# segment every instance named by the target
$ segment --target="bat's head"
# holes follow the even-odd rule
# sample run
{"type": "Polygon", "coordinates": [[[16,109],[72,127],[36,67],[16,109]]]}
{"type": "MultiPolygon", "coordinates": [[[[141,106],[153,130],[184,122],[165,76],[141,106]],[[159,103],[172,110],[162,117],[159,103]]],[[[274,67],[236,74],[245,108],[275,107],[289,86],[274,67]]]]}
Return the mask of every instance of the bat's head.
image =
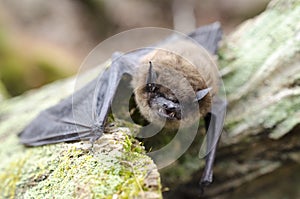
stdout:
{"type": "Polygon", "coordinates": [[[210,90],[196,68],[190,63],[178,59],[174,61],[168,61],[168,56],[164,56],[163,61],[154,59],[143,66],[140,67],[138,73],[134,76],[133,83],[135,98],[139,109],[143,116],[149,121],[159,125],[164,125],[168,128],[178,128],[179,125],[188,126],[199,120],[199,118],[207,113],[211,105],[211,97],[210,90]],[[175,67],[174,64],[178,64],[175,67]]]}
{"type": "Polygon", "coordinates": [[[146,83],[144,90],[147,96],[147,99],[149,107],[161,117],[166,119],[169,120],[181,120],[181,105],[179,101],[171,90],[157,83],[156,84],[157,75],[153,68],[151,60],[149,63],[150,64],[148,73],[146,83]]]}

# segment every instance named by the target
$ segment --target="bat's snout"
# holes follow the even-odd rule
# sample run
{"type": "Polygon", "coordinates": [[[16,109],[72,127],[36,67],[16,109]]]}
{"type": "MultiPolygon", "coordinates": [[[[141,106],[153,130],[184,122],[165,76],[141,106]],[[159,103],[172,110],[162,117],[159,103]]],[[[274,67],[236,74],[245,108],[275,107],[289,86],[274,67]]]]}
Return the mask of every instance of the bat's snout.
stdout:
{"type": "Polygon", "coordinates": [[[172,120],[176,119],[179,120],[181,119],[181,108],[179,103],[178,102],[174,102],[170,100],[163,97],[156,97],[151,100],[151,107],[157,110],[158,115],[167,119],[172,120]]]}

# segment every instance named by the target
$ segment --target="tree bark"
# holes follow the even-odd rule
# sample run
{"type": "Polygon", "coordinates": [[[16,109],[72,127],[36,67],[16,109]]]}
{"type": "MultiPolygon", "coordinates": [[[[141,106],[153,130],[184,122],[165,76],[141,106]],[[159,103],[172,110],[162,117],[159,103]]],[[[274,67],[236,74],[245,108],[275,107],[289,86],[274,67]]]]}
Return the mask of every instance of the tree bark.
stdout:
{"type": "MultiPolygon", "coordinates": [[[[66,80],[53,83],[35,91],[31,91],[19,97],[7,100],[0,103],[0,180],[0,197],[3,198],[145,198],[158,199],[162,197],[161,192],[160,177],[155,164],[146,154],[144,149],[133,137],[132,133],[136,132],[137,127],[131,124],[130,125],[118,120],[114,122],[114,127],[108,129],[108,133],[102,136],[94,145],[93,151],[91,151],[91,144],[87,142],[63,143],[31,148],[25,147],[19,143],[17,135],[40,111],[55,104],[72,93],[75,86],[76,77],[66,80]]],[[[94,71],[90,71],[82,77],[82,81],[90,81],[97,73],[94,71]]]]}
{"type": "MultiPolygon", "coordinates": [[[[299,198],[300,194],[298,190],[300,181],[294,177],[299,176],[300,150],[299,134],[300,114],[300,0],[273,0],[261,15],[244,23],[235,31],[224,39],[219,54],[219,64],[227,94],[228,108],[224,131],[218,148],[214,172],[214,183],[205,190],[203,198],[282,198],[287,196],[291,198],[299,198]],[[284,186],[283,180],[288,180],[288,187],[284,186]]],[[[126,124],[121,124],[111,130],[112,133],[101,138],[96,144],[96,151],[93,155],[88,149],[88,143],[68,143],[32,148],[26,148],[18,143],[16,134],[36,116],[38,112],[56,103],[61,99],[72,93],[74,78],[49,85],[37,91],[33,91],[22,96],[0,102],[0,159],[0,195],[5,198],[24,197],[72,197],[85,198],[89,197],[124,198],[161,198],[161,188],[159,175],[153,161],[145,155],[145,151],[131,136],[135,128],[123,128],[119,126],[133,126],[126,124]]],[[[175,181],[173,192],[177,198],[194,198],[199,196],[199,189],[198,184],[204,164],[192,153],[184,155],[184,161],[175,162],[176,170],[164,170],[160,171],[162,178],[175,181]]]]}
{"type": "MultiPolygon", "coordinates": [[[[299,139],[300,123],[300,0],[273,0],[262,14],[241,24],[236,30],[224,39],[219,54],[219,64],[227,95],[228,107],[224,130],[219,144],[214,171],[214,183],[206,189],[203,198],[287,198],[300,198],[299,188],[300,180],[294,177],[299,176],[300,166],[300,143],[299,139]]],[[[199,188],[198,183],[202,169],[195,171],[192,179],[185,180],[183,184],[177,186],[171,198],[194,198],[199,196],[199,188]]],[[[164,179],[164,173],[161,178],[164,179]]]]}

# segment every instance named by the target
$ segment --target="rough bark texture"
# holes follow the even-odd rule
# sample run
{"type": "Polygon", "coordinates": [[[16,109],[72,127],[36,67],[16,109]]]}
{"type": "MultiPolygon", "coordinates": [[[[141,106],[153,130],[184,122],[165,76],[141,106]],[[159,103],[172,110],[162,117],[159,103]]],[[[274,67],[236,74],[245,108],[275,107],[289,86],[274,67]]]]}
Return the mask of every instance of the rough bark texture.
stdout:
{"type": "MultiPolygon", "coordinates": [[[[228,107],[224,132],[217,152],[214,183],[205,191],[204,198],[300,198],[300,193],[299,189],[300,181],[296,179],[300,171],[300,149],[299,135],[300,113],[300,0],[273,0],[265,11],[255,18],[247,21],[238,27],[236,31],[224,39],[220,52],[219,64],[226,90],[228,102],[228,107]]],[[[202,171],[196,171],[193,179],[185,180],[185,186],[179,186],[174,195],[187,198],[195,198],[199,192],[197,185],[202,171]]]]}
{"type": "MultiPolygon", "coordinates": [[[[266,11],[259,16],[242,24],[233,34],[225,38],[221,49],[219,62],[225,85],[229,104],[225,128],[216,158],[214,183],[205,192],[203,197],[216,198],[300,198],[299,188],[300,150],[299,134],[300,114],[300,0],[272,0],[266,11]]],[[[34,148],[26,148],[19,144],[16,135],[39,111],[54,104],[61,99],[72,92],[72,80],[68,80],[49,85],[37,91],[33,91],[20,97],[1,102],[0,107],[0,183],[0,189],[1,197],[8,198],[18,197],[45,198],[59,197],[64,198],[76,197],[81,198],[94,197],[105,198],[161,198],[159,176],[151,159],[145,155],[144,150],[127,134],[135,128],[113,128],[111,134],[106,135],[97,142],[94,155],[90,153],[86,143],[60,144],[34,148]]],[[[194,156],[187,154],[182,161],[174,163],[176,170],[161,171],[163,178],[175,181],[175,185],[189,184],[174,189],[176,198],[195,198],[199,193],[197,184],[200,178],[202,163],[194,156]]]]}
{"type": "MultiPolygon", "coordinates": [[[[229,105],[224,134],[217,159],[216,176],[216,184],[207,191],[207,195],[217,195],[236,188],[248,182],[248,186],[261,183],[256,189],[263,188],[265,179],[261,178],[261,182],[253,180],[271,173],[274,182],[283,180],[282,176],[276,175],[278,171],[290,166],[289,162],[299,162],[300,156],[299,128],[300,120],[300,0],[274,0],[269,5],[266,11],[259,16],[242,24],[236,32],[226,39],[223,47],[220,53],[221,57],[220,63],[224,77],[229,105]]],[[[299,198],[300,192],[295,193],[292,197],[283,189],[281,193],[271,198],[282,198],[289,195],[289,198],[299,198]]],[[[287,182],[298,191],[299,181],[295,184],[287,182]]],[[[257,198],[253,190],[247,196],[257,198]]],[[[293,166],[295,173],[299,173],[299,167],[293,166]]],[[[246,198],[246,193],[241,192],[240,198],[246,198]]],[[[282,188],[275,185],[273,191],[277,191],[282,188]]]]}
{"type": "MultiPolygon", "coordinates": [[[[90,151],[90,146],[89,142],[66,143],[30,148],[26,148],[18,142],[17,133],[36,116],[38,112],[56,103],[60,100],[73,92],[75,79],[74,78],[54,83],[38,90],[29,92],[19,97],[1,102],[0,107],[0,156],[1,160],[0,167],[0,197],[3,198],[154,198],[161,198],[160,183],[159,174],[155,165],[151,159],[145,153],[145,151],[133,137],[132,133],[136,131],[136,127],[131,124],[125,124],[119,121],[115,121],[115,126],[109,130],[110,133],[105,135],[95,143],[93,152],[90,151]],[[126,129],[124,126],[130,126],[126,129]]],[[[85,77],[86,81],[98,73],[91,71],[85,77]]]]}

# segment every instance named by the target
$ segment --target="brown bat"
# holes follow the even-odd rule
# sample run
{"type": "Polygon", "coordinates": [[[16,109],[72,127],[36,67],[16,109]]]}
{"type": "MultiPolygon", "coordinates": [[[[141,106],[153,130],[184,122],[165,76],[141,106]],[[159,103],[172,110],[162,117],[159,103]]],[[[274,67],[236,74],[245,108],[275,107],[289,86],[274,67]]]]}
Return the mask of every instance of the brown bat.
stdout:
{"type": "Polygon", "coordinates": [[[171,37],[156,45],[149,48],[139,49],[126,54],[114,53],[112,60],[112,64],[105,72],[68,98],[58,104],[43,111],[19,134],[21,143],[30,146],[36,146],[61,142],[87,140],[93,143],[103,135],[107,116],[120,81],[125,73],[132,76],[132,86],[134,90],[135,100],[138,107],[143,116],[150,122],[170,128],[176,128],[180,125],[185,126],[191,125],[199,120],[198,116],[204,117],[207,131],[207,149],[206,164],[200,184],[204,187],[212,182],[213,165],[217,143],[222,129],[226,106],[224,101],[220,100],[217,95],[219,82],[219,77],[217,69],[208,54],[215,54],[217,50],[217,45],[221,37],[221,30],[218,22],[207,26],[201,27],[186,37],[171,37]],[[200,43],[204,48],[199,47],[200,43]]]}

